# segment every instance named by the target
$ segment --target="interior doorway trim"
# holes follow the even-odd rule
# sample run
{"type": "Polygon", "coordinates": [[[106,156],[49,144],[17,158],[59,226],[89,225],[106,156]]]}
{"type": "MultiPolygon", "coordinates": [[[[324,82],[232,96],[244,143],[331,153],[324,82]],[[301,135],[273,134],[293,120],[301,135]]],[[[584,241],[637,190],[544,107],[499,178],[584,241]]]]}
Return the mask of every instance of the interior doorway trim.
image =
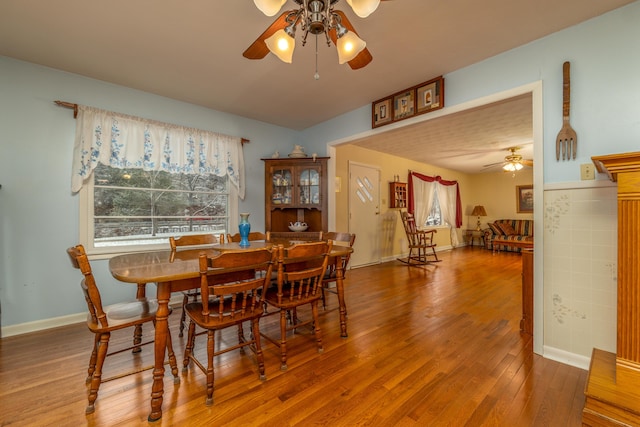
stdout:
{"type": "MultiPolygon", "coordinates": [[[[351,141],[364,138],[407,126],[429,121],[440,117],[479,107],[529,93],[532,95],[532,109],[534,161],[533,169],[534,199],[534,234],[536,238],[536,247],[541,248],[543,247],[543,177],[543,90],[542,80],[534,82],[455,105],[445,107],[439,110],[378,128],[369,130],[327,143],[327,152],[331,159],[328,166],[329,188],[333,188],[336,171],[335,164],[336,146],[346,144],[351,141]]],[[[534,252],[534,323],[533,352],[543,355],[544,320],[543,275],[543,263],[542,250],[534,252]]],[[[335,226],[336,209],[335,193],[330,192],[328,201],[329,227],[335,226]]]]}

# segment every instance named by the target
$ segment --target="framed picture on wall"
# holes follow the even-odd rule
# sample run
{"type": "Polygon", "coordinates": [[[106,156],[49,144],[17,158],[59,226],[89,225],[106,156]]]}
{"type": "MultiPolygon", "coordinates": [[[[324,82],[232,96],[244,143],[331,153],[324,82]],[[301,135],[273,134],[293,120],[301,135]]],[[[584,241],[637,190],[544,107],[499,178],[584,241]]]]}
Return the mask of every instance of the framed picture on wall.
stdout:
{"type": "Polygon", "coordinates": [[[523,185],[521,186],[516,186],[516,190],[517,194],[516,198],[517,200],[517,213],[533,213],[533,185],[523,185]]]}
{"type": "Polygon", "coordinates": [[[442,76],[426,82],[416,88],[416,114],[421,114],[443,108],[444,104],[444,80],[442,76]]]}
{"type": "Polygon", "coordinates": [[[393,120],[395,121],[411,117],[415,114],[415,92],[413,89],[394,95],[393,99],[394,107],[393,116],[393,120]]]}
{"type": "Polygon", "coordinates": [[[392,120],[392,100],[391,96],[373,103],[372,120],[372,128],[375,128],[391,122],[392,120]]]}

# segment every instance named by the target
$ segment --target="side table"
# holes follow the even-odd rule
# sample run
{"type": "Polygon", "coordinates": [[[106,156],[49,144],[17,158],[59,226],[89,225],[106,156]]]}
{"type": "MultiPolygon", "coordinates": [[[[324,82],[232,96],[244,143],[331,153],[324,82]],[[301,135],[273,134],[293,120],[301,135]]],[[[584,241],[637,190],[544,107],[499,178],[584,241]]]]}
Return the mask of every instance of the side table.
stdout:
{"type": "Polygon", "coordinates": [[[467,244],[473,247],[475,244],[476,238],[478,241],[480,246],[483,247],[484,245],[484,232],[481,230],[471,229],[467,229],[464,233],[464,238],[467,244]]]}

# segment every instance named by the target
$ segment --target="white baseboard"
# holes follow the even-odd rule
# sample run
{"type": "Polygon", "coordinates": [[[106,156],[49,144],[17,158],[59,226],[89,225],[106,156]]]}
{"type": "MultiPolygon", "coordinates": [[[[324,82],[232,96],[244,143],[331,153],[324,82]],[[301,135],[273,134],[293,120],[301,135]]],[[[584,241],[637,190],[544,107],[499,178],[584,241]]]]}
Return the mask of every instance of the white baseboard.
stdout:
{"type": "MultiPolygon", "coordinates": [[[[87,317],[87,312],[82,312],[53,318],[45,319],[7,326],[1,327],[0,335],[2,338],[34,332],[78,323],[85,322],[87,317]]],[[[175,294],[170,300],[170,305],[173,307],[181,307],[183,299],[181,295],[175,294]]]]}
{"type": "Polygon", "coordinates": [[[590,357],[588,357],[568,352],[567,351],[547,346],[543,346],[543,357],[552,360],[565,364],[579,368],[584,370],[588,370],[590,365],[590,357]]]}

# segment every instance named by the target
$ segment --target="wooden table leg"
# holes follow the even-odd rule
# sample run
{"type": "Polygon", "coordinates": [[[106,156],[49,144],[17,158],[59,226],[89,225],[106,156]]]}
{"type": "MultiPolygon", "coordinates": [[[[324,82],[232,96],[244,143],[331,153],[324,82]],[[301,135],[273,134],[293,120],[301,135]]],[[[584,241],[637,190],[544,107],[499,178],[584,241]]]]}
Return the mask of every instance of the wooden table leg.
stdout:
{"type": "Polygon", "coordinates": [[[341,333],[341,337],[345,338],[347,337],[346,312],[346,308],[344,296],[344,289],[343,276],[344,278],[343,264],[340,259],[336,264],[336,289],[338,297],[339,302],[340,322],[341,333]]]}
{"type": "Polygon", "coordinates": [[[163,387],[164,375],[164,361],[167,342],[169,309],[168,305],[170,297],[170,284],[159,282],[157,289],[158,308],[156,316],[154,349],[155,361],[153,372],[153,382],[151,396],[151,412],[148,417],[148,421],[158,421],[162,416],[163,387]]]}

